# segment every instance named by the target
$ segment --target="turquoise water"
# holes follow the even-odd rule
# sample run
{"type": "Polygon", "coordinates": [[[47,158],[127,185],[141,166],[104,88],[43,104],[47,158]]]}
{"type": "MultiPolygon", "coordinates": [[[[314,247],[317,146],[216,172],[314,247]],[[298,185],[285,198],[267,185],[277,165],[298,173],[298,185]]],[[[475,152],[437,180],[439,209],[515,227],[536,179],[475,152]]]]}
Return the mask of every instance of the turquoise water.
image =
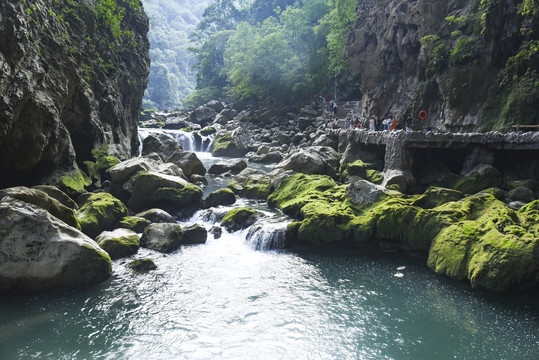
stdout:
{"type": "Polygon", "coordinates": [[[358,359],[536,359],[539,347],[539,314],[536,301],[531,297],[484,294],[436,276],[425,268],[423,259],[406,258],[396,254],[361,254],[343,250],[257,251],[239,234],[226,234],[220,239],[210,238],[205,245],[185,247],[173,254],[165,255],[142,249],[139,255],[152,256],[159,270],[145,274],[135,274],[126,267],[127,260],[115,262],[112,280],[91,288],[26,296],[3,296],[0,302],[0,359],[358,359]]]}

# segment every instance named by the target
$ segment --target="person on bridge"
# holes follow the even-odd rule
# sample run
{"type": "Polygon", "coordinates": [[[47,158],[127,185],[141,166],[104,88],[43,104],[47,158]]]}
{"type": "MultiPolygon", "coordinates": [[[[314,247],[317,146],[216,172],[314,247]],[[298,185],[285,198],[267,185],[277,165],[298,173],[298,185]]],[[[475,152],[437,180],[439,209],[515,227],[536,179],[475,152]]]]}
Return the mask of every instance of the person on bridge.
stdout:
{"type": "Polygon", "coordinates": [[[405,121],[406,131],[409,132],[413,131],[413,118],[409,115],[408,115],[405,121]]]}
{"type": "Polygon", "coordinates": [[[390,130],[393,131],[395,131],[397,126],[397,122],[395,118],[392,116],[390,116],[391,122],[391,126],[390,130]]]}

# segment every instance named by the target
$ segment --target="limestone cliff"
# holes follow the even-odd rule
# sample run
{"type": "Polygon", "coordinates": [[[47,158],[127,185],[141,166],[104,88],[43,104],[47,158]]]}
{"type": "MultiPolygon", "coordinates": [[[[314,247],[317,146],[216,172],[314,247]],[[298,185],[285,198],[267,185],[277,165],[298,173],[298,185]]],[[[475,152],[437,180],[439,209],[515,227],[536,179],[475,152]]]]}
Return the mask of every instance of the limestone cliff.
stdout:
{"type": "Polygon", "coordinates": [[[119,157],[130,157],[138,152],[137,123],[149,68],[148,20],[139,0],[1,0],[0,5],[0,188],[17,184],[32,185],[38,183],[53,182],[61,176],[78,173],[78,164],[91,159],[91,150],[106,143],[110,153],[119,157]]]}
{"type": "MultiPolygon", "coordinates": [[[[539,18],[533,12],[522,14],[522,0],[456,0],[442,1],[420,0],[360,0],[357,9],[357,22],[349,37],[347,49],[347,55],[356,71],[362,74],[363,115],[383,117],[392,114],[401,120],[408,111],[417,119],[418,111],[425,110],[429,115],[424,125],[443,131],[501,130],[508,131],[513,124],[539,124],[539,18]]],[[[533,7],[536,0],[527,0],[533,7]]],[[[417,120],[416,127],[422,125],[417,120]]]]}

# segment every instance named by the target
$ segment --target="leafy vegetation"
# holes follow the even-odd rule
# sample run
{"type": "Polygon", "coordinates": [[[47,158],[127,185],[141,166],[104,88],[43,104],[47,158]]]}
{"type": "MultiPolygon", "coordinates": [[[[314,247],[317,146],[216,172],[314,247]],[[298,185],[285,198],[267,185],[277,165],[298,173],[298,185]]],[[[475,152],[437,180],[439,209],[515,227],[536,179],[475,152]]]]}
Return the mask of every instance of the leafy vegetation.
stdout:
{"type": "Polygon", "coordinates": [[[149,79],[143,102],[144,108],[161,109],[172,109],[181,107],[184,98],[195,89],[196,73],[193,67],[195,60],[195,55],[189,51],[189,34],[194,30],[210,0],[186,0],[182,1],[172,0],[143,0],[145,10],[150,20],[151,27],[148,36],[151,45],[150,54],[152,60],[149,79]]]}
{"type": "Polygon", "coordinates": [[[212,3],[203,14],[203,18],[192,35],[193,51],[198,59],[197,90],[185,100],[185,105],[195,106],[214,98],[230,100],[289,102],[319,93],[329,92],[336,76],[341,88],[354,86],[353,81],[347,78],[349,63],[344,58],[344,51],[348,34],[355,20],[355,9],[358,0],[279,0],[269,1],[255,0],[250,2],[219,0],[212,3]]]}

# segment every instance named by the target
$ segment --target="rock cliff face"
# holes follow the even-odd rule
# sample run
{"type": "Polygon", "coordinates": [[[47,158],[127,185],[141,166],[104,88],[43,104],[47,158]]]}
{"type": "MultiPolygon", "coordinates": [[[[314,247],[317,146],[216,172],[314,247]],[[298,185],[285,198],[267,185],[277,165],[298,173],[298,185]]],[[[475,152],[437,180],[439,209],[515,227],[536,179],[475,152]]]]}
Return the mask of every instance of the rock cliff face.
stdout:
{"type": "Polygon", "coordinates": [[[78,173],[78,164],[92,159],[91,150],[103,144],[108,144],[109,154],[121,157],[130,157],[138,152],[137,123],[149,68],[148,20],[139,0],[117,0],[113,1],[95,0],[2,0],[0,7],[0,188],[17,184],[54,183],[59,177],[78,173]]]}
{"type": "Polygon", "coordinates": [[[408,112],[417,119],[419,110],[426,110],[429,115],[424,125],[444,131],[498,130],[510,130],[512,124],[539,124],[539,52],[537,48],[537,29],[539,22],[536,16],[520,14],[521,0],[488,0],[480,2],[469,0],[432,1],[428,0],[360,0],[357,9],[357,22],[349,37],[347,49],[347,55],[356,71],[362,74],[363,115],[383,117],[392,114],[401,120],[408,112]]]}

